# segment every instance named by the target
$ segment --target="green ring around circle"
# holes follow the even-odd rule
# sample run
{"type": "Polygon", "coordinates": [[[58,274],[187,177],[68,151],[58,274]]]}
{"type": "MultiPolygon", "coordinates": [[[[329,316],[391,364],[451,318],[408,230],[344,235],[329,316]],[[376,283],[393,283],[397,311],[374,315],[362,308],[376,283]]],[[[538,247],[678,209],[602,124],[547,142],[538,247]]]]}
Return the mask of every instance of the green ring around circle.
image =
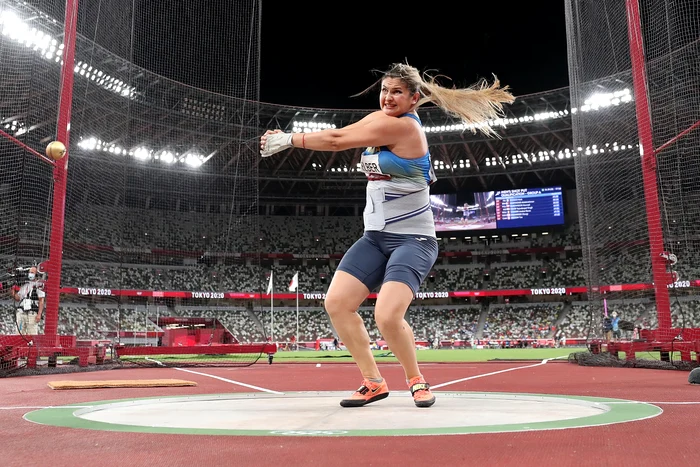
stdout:
{"type": "MultiPolygon", "coordinates": [[[[244,430],[156,427],[114,424],[84,419],[75,414],[86,408],[127,402],[170,399],[187,400],[187,396],[169,396],[101,401],[46,408],[26,413],[24,419],[35,423],[52,426],[117,432],[194,435],[268,436],[311,436],[320,437],[369,436],[403,436],[448,435],[518,432],[580,428],[637,421],[658,416],[664,412],[661,408],[649,403],[619,399],[595,397],[542,394],[516,393],[449,392],[453,396],[466,395],[511,396],[516,398],[519,396],[558,399],[571,399],[577,401],[599,404],[605,407],[606,411],[596,415],[564,420],[530,423],[455,427],[382,429],[364,430],[244,430]]],[[[232,394],[207,395],[207,397],[231,398],[232,394]]],[[[236,393],[239,397],[246,394],[236,393]]]]}

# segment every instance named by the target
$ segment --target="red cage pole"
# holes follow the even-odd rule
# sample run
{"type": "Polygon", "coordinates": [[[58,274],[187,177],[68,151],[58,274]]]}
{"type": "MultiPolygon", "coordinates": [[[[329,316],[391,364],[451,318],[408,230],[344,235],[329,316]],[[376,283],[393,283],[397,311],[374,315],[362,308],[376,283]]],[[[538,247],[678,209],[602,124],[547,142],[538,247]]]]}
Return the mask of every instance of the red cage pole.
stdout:
{"type": "Polygon", "coordinates": [[[641,165],[645,198],[651,260],[658,319],[658,327],[657,340],[671,341],[671,321],[669,291],[667,286],[669,274],[667,273],[665,260],[661,255],[664,250],[663,234],[656,177],[657,173],[656,154],[653,145],[653,137],[648,97],[644,47],[638,0],[626,0],[628,31],[637,121],[640,144],[641,165]]]}
{"type": "MultiPolygon", "coordinates": [[[[64,229],[65,205],[67,181],[67,167],[71,151],[67,151],[66,155],[54,164],[53,178],[54,186],[50,243],[50,252],[48,264],[48,278],[46,286],[45,336],[57,336],[59,299],[61,276],[64,229]]],[[[65,12],[63,60],[59,93],[58,117],[56,138],[68,148],[69,144],[71,111],[73,91],[74,65],[78,8],[78,0],[66,0],[65,12]]]]}

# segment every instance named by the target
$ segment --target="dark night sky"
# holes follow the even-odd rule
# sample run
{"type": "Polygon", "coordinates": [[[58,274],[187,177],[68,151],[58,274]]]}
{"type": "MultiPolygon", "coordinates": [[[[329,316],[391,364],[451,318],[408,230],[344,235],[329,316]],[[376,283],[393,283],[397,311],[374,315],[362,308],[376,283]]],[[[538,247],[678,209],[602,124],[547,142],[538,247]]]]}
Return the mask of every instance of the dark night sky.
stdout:
{"type": "Polygon", "coordinates": [[[378,78],[371,70],[384,70],[393,62],[406,61],[420,70],[435,70],[450,77],[457,86],[469,85],[480,78],[496,74],[503,84],[508,84],[516,96],[569,86],[568,75],[564,0],[520,1],[509,7],[503,2],[423,2],[414,7],[408,2],[371,2],[357,0],[344,4],[325,1],[323,9],[310,9],[304,6],[307,2],[264,2],[262,11],[261,56],[261,101],[298,106],[329,108],[374,108],[377,104],[376,92],[359,98],[350,96],[363,90],[378,78]]]}
{"type": "MultiPolygon", "coordinates": [[[[515,1],[508,7],[505,2],[477,1],[426,1],[421,3],[356,0],[345,2],[290,2],[266,0],[262,2],[260,41],[260,101],[275,104],[321,108],[368,109],[378,106],[376,91],[366,96],[351,98],[374,83],[379,76],[372,70],[386,70],[391,63],[406,61],[421,71],[432,70],[450,77],[455,85],[466,86],[494,74],[518,96],[568,86],[568,71],[564,0],[515,1]]],[[[248,0],[233,8],[230,0],[136,0],[135,31],[132,61],[151,71],[190,85],[229,95],[242,95],[245,62],[249,56],[245,42],[251,38],[249,29],[235,28],[236,24],[246,24],[253,1],[248,0]]],[[[82,31],[122,56],[130,54],[131,38],[123,32],[132,27],[132,16],[119,0],[84,0],[82,31]],[[93,26],[98,16],[100,27],[93,26]]]]}

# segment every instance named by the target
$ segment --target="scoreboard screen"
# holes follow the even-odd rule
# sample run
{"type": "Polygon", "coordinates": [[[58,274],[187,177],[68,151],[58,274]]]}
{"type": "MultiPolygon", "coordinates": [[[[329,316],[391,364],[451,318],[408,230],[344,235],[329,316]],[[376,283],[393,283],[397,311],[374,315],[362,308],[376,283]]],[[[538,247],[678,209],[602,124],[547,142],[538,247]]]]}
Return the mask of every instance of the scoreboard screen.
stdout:
{"type": "Polygon", "coordinates": [[[562,187],[545,187],[547,188],[504,190],[495,192],[495,204],[496,224],[498,228],[515,228],[532,227],[564,224],[564,212],[562,187]]]}

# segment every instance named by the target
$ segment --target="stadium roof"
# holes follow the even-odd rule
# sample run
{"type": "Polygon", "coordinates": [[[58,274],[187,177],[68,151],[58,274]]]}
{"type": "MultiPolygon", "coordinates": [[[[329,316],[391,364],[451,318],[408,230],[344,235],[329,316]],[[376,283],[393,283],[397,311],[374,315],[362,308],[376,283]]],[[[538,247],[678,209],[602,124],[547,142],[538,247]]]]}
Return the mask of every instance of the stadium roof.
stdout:
{"type": "MultiPolygon", "coordinates": [[[[428,139],[433,162],[439,180],[433,191],[471,190],[478,191],[558,184],[572,187],[575,181],[572,157],[560,159],[557,155],[561,151],[572,149],[570,110],[568,88],[518,97],[515,104],[508,107],[504,116],[505,126],[495,126],[501,139],[487,138],[480,133],[474,134],[436,107],[419,108],[419,115],[428,131],[428,139]],[[537,115],[550,117],[534,120],[537,115]],[[539,160],[546,153],[548,160],[539,160]]],[[[364,199],[364,175],[356,171],[362,149],[333,152],[324,152],[292,149],[273,157],[262,159],[260,163],[260,175],[263,194],[277,193],[292,197],[301,192],[312,194],[330,194],[340,197],[354,196],[364,199]]],[[[345,110],[288,108],[262,104],[260,110],[262,128],[279,128],[291,132],[295,124],[314,123],[332,124],[338,127],[354,122],[373,110],[345,110]]]]}
{"type": "MultiPolygon", "coordinates": [[[[217,174],[212,189],[226,191],[226,176],[259,177],[260,201],[293,200],[332,203],[363,202],[365,178],[357,169],[361,150],[325,152],[292,149],[263,160],[257,153],[259,135],[267,129],[280,128],[286,131],[310,131],[329,126],[341,127],[358,120],[374,109],[341,110],[291,107],[231,97],[187,86],[140,68],[79,35],[77,43],[70,147],[73,158],[94,158],[94,150],[100,150],[108,157],[130,156],[154,159],[165,172],[195,170],[204,174],[217,174]],[[165,164],[174,160],[184,161],[188,158],[203,165],[193,169],[165,164]]],[[[490,123],[500,138],[488,138],[467,128],[435,107],[422,107],[418,112],[428,132],[428,139],[438,181],[432,192],[474,191],[555,185],[575,186],[574,161],[577,154],[588,149],[573,147],[572,112],[587,110],[571,105],[568,87],[517,97],[516,102],[506,108],[503,119],[490,123]]],[[[32,82],[43,96],[34,97],[54,104],[59,81],[60,47],[55,45],[62,27],[37,14],[31,21],[44,32],[31,37],[18,37],[18,46],[35,55],[37,78],[32,82]]],[[[19,95],[16,102],[8,95],[0,107],[0,122],[17,136],[23,136],[33,147],[42,147],[55,136],[56,107],[52,105],[34,105],[25,116],[14,111],[25,103],[19,95]]],[[[605,107],[615,100],[620,104],[620,97],[630,82],[615,76],[597,85],[605,107]]],[[[596,145],[633,143],[616,141],[614,125],[608,125],[608,141],[590,142],[596,145]]],[[[605,127],[609,122],[601,111],[600,126],[605,127]]],[[[134,164],[128,157],[122,157],[123,164],[134,164]]]]}

